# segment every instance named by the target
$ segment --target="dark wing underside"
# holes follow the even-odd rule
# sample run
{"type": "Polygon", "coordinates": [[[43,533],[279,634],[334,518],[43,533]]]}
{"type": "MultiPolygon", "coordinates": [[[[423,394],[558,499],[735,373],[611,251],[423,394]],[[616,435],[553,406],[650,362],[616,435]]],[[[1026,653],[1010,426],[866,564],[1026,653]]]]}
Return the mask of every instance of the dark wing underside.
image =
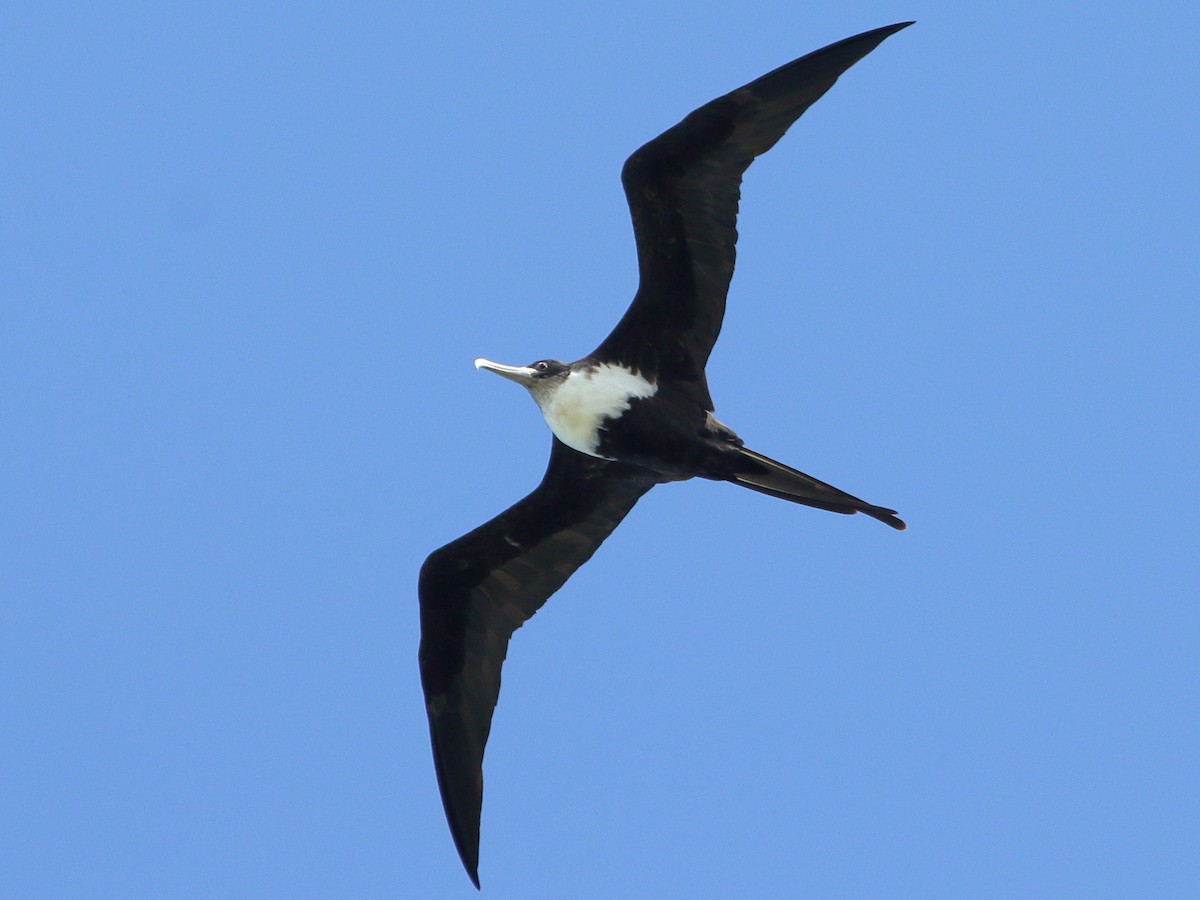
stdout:
{"type": "Polygon", "coordinates": [[[545,477],[537,489],[494,519],[429,555],[418,577],[422,635],[419,658],[437,776],[447,819],[462,860],[477,888],[483,754],[500,688],[501,670],[510,637],[599,547],[644,493],[657,482],[653,475],[636,467],[599,460],[574,451],[555,439],[545,477]]]}
{"type": "Polygon", "coordinates": [[[846,39],[802,57],[702,107],[634,153],[625,163],[622,178],[632,217],[639,259],[640,286],[629,310],[592,356],[633,366],[646,375],[675,383],[675,387],[711,411],[713,407],[703,371],[720,330],[735,260],[736,224],[742,175],[753,160],[771,148],[804,111],[830,89],[840,75],[890,35],[913,23],[898,23],[846,39]]]}

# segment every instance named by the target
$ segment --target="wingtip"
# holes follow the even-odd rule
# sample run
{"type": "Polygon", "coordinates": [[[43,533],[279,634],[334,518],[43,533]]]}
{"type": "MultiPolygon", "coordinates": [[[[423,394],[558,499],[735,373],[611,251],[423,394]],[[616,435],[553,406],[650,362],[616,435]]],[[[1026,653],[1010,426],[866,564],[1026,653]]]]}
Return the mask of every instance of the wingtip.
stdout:
{"type": "Polygon", "coordinates": [[[481,890],[478,868],[478,845],[477,841],[473,846],[467,847],[460,834],[452,825],[452,831],[456,846],[459,851],[460,859],[471,882],[477,890],[481,890]]]}
{"type": "Polygon", "coordinates": [[[848,40],[856,40],[857,38],[874,37],[878,38],[876,45],[887,38],[916,23],[914,19],[910,21],[897,22],[893,24],[872,29],[848,40]]]}
{"type": "Polygon", "coordinates": [[[459,836],[456,831],[454,834],[456,846],[459,851],[460,859],[467,874],[472,884],[477,890],[481,890],[480,881],[478,871],[478,852],[477,845],[469,851],[459,842],[459,836]]]}
{"type": "Polygon", "coordinates": [[[872,35],[878,35],[880,41],[885,39],[914,24],[916,20],[911,20],[896,23],[878,28],[868,32],[865,34],[872,35]]]}

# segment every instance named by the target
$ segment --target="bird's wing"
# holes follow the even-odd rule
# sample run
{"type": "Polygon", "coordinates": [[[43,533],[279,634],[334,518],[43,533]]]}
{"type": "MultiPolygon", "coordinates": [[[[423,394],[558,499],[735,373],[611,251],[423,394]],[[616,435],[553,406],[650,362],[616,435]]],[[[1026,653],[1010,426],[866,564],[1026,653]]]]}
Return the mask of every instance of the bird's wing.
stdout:
{"type": "Polygon", "coordinates": [[[638,254],[640,281],[634,301],[616,327],[593,355],[604,360],[617,360],[649,376],[668,381],[710,410],[714,409],[703,372],[721,327],[728,288],[735,264],[736,224],[742,176],[753,160],[771,148],[804,111],[830,89],[840,75],[908,22],[883,27],[834,43],[783,66],[697,110],[632,154],[621,175],[631,212],[638,254]]]}
{"type": "Polygon", "coordinates": [[[546,474],[536,490],[494,519],[429,555],[418,577],[422,633],[419,658],[437,776],[447,819],[462,860],[477,888],[483,756],[500,687],[501,669],[512,633],[531,617],[599,547],[656,479],[651,473],[633,466],[600,460],[571,450],[555,438],[546,474]]]}

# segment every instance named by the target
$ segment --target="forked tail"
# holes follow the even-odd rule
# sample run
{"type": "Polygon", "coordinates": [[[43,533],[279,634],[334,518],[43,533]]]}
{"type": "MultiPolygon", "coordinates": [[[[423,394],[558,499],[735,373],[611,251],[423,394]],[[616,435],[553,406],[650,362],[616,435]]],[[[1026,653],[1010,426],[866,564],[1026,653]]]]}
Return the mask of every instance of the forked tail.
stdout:
{"type": "Polygon", "coordinates": [[[742,447],[740,452],[747,464],[746,471],[735,474],[728,480],[750,489],[786,500],[842,514],[862,513],[878,520],[898,530],[904,530],[906,525],[893,510],[869,504],[838,489],[762,455],[742,447]]]}

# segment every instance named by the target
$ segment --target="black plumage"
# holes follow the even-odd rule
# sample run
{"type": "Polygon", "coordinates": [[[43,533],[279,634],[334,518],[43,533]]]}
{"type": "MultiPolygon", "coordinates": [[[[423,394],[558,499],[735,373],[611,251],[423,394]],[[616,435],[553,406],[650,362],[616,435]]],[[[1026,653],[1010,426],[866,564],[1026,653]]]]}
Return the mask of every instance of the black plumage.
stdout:
{"type": "Polygon", "coordinates": [[[591,356],[569,365],[548,360],[523,368],[476,362],[529,388],[555,433],[547,473],[535,491],[494,519],[431,554],[422,567],[418,585],[422,634],[419,658],[438,781],[452,835],[466,869],[477,888],[483,757],[510,637],[597,549],[645,492],[656,484],[698,476],[728,481],[783,499],[841,513],[862,512],[901,530],[904,526],[892,510],[872,505],[743,447],[740,437],[715,419],[704,368],[721,327],[735,256],[737,215],[742,175],[753,160],[773,146],[800,115],[833,85],[842,73],[907,23],[899,23],[843,40],[801,58],[703,106],[631,155],[621,173],[636,236],[640,280],[635,299],[618,324],[591,356]],[[610,384],[601,415],[585,403],[563,410],[562,398],[580,396],[599,383],[610,384]],[[570,417],[583,417],[584,426],[566,426],[570,417]]]}

